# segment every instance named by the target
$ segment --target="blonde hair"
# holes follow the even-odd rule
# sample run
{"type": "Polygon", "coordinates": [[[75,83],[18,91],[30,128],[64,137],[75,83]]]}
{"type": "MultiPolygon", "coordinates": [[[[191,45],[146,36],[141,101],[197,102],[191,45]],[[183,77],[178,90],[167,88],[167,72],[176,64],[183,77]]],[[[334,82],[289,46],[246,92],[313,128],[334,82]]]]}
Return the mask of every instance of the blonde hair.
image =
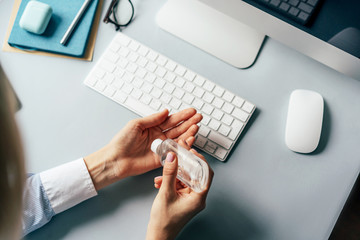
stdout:
{"type": "Polygon", "coordinates": [[[0,135],[1,133],[0,142],[0,205],[1,209],[0,214],[0,239],[15,239],[20,237],[19,233],[20,229],[20,223],[22,208],[22,196],[25,177],[23,153],[18,130],[14,119],[15,109],[14,110],[15,103],[14,102],[15,98],[12,94],[10,86],[0,66],[0,135]]]}

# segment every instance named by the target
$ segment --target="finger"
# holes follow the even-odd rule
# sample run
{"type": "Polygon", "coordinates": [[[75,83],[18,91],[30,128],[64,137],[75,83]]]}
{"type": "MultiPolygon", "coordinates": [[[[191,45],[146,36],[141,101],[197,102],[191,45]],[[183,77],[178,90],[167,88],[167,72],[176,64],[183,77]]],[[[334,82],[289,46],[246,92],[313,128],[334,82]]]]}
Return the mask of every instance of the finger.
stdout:
{"type": "Polygon", "coordinates": [[[183,110],[174,114],[170,115],[166,121],[161,124],[160,127],[163,131],[170,129],[177,126],[180,123],[187,120],[192,117],[196,114],[196,110],[192,108],[188,108],[188,109],[183,110]]]}
{"type": "Polygon", "coordinates": [[[149,128],[160,125],[162,123],[167,119],[169,112],[166,108],[162,111],[142,118],[135,120],[139,123],[143,130],[149,128]]]}
{"type": "Polygon", "coordinates": [[[191,137],[188,137],[185,141],[190,148],[194,143],[196,139],[194,136],[189,136],[191,137]]]}
{"type": "Polygon", "coordinates": [[[176,192],[175,183],[176,185],[176,179],[178,167],[178,163],[176,155],[174,153],[170,152],[171,153],[168,153],[165,161],[164,162],[163,172],[162,181],[160,189],[160,191],[168,193],[170,195],[175,196],[176,192]]]}
{"type": "Polygon", "coordinates": [[[178,142],[178,144],[182,147],[187,150],[190,150],[190,148],[187,144],[183,139],[179,139],[178,142]]]}
{"type": "MultiPolygon", "coordinates": [[[[181,135],[177,137],[177,139],[181,139],[186,140],[190,137],[192,137],[196,135],[199,129],[199,126],[197,125],[192,125],[187,131],[181,134],[181,135]]],[[[190,146],[193,144],[189,145],[190,146]]]]}
{"type": "Polygon", "coordinates": [[[202,119],[202,115],[198,113],[196,114],[187,120],[183,122],[175,127],[165,132],[166,136],[168,136],[168,138],[175,138],[186,132],[192,125],[195,125],[199,123],[202,119]]]}
{"type": "Polygon", "coordinates": [[[157,184],[161,183],[162,181],[162,176],[159,176],[154,178],[154,183],[157,184]]]}

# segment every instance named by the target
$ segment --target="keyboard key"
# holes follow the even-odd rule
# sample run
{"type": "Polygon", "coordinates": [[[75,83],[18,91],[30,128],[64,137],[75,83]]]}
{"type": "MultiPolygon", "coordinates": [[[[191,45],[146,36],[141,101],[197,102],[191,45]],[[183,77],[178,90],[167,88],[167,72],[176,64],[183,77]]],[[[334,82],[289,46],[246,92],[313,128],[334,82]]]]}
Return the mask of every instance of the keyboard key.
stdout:
{"type": "Polygon", "coordinates": [[[203,98],[201,97],[203,96],[205,92],[202,88],[196,87],[195,88],[193,92],[194,95],[199,98],[203,98]]]}
{"type": "Polygon", "coordinates": [[[229,102],[233,102],[232,101],[235,95],[233,93],[226,91],[223,96],[223,99],[229,102]]]}
{"type": "Polygon", "coordinates": [[[212,102],[215,97],[214,95],[208,92],[206,92],[203,97],[204,101],[210,103],[212,102]]]}
{"type": "Polygon", "coordinates": [[[151,72],[153,73],[153,71],[154,73],[157,67],[157,65],[156,64],[152,62],[148,62],[146,66],[146,69],[151,72]]]}
{"type": "Polygon", "coordinates": [[[141,103],[141,102],[130,97],[128,97],[125,102],[125,104],[128,108],[133,109],[136,111],[140,112],[145,116],[147,116],[155,113],[157,112],[150,108],[149,109],[148,105],[141,103]]]}
{"type": "Polygon", "coordinates": [[[183,98],[182,100],[186,103],[188,104],[192,104],[192,102],[193,102],[195,98],[191,95],[187,93],[186,93],[183,98]]]}
{"type": "Polygon", "coordinates": [[[174,96],[179,99],[182,99],[185,93],[182,89],[176,88],[174,92],[173,93],[174,96]]]}
{"type": "Polygon", "coordinates": [[[196,75],[194,72],[188,71],[187,71],[184,76],[184,78],[188,80],[189,81],[193,81],[196,75]]]}
{"type": "Polygon", "coordinates": [[[179,65],[178,65],[175,70],[175,73],[182,77],[183,75],[184,77],[184,75],[186,71],[187,70],[183,67],[179,65]]]}
{"type": "Polygon", "coordinates": [[[107,72],[111,73],[114,72],[114,71],[116,67],[116,65],[105,59],[104,58],[100,65],[102,69],[106,71],[107,72]]]}
{"type": "Polygon", "coordinates": [[[234,118],[229,115],[225,114],[223,118],[221,120],[222,122],[230,126],[232,123],[234,119],[234,118]]]}
{"type": "Polygon", "coordinates": [[[220,109],[223,105],[224,103],[225,102],[221,99],[216,97],[213,103],[214,106],[220,109]]]}
{"type": "Polygon", "coordinates": [[[208,125],[209,127],[215,130],[218,130],[220,126],[220,122],[217,121],[213,119],[211,119],[209,124],[208,125]]]}
{"type": "Polygon", "coordinates": [[[135,62],[139,59],[139,55],[137,53],[133,52],[131,52],[128,57],[128,58],[131,62],[135,62]]]}
{"type": "Polygon", "coordinates": [[[173,93],[174,89],[175,91],[175,86],[169,83],[166,83],[164,87],[164,90],[170,94],[173,93]]]}
{"type": "Polygon", "coordinates": [[[319,0],[308,0],[307,3],[312,6],[315,7],[315,6],[319,0]]]}
{"type": "Polygon", "coordinates": [[[218,147],[216,143],[209,141],[207,143],[207,147],[208,147],[215,150],[216,148],[217,150],[217,146],[218,147]]]}
{"type": "Polygon", "coordinates": [[[152,91],[153,87],[152,85],[146,82],[145,81],[141,89],[145,92],[148,93],[150,93],[152,91]]]}
{"type": "Polygon", "coordinates": [[[201,122],[202,123],[205,125],[208,125],[210,121],[210,117],[204,114],[202,114],[203,118],[201,122]]]}
{"type": "Polygon", "coordinates": [[[307,13],[311,13],[311,12],[313,9],[313,7],[305,3],[301,2],[298,7],[299,9],[307,13]]]}
{"type": "Polygon", "coordinates": [[[111,62],[114,63],[116,63],[119,58],[119,55],[110,51],[106,53],[105,58],[111,62]]]}
{"type": "Polygon", "coordinates": [[[224,149],[220,147],[218,147],[215,152],[215,155],[220,158],[223,159],[224,159],[227,153],[228,152],[224,149]]]}
{"type": "Polygon", "coordinates": [[[208,104],[205,104],[202,109],[203,112],[209,115],[211,114],[214,109],[215,108],[208,104]]]}
{"type": "Polygon", "coordinates": [[[280,4],[280,0],[271,0],[270,3],[272,5],[276,7],[280,4]]]}
{"type": "Polygon", "coordinates": [[[244,103],[244,99],[241,98],[236,96],[233,101],[234,102],[232,102],[235,106],[240,108],[243,104],[244,103]]]}
{"type": "Polygon", "coordinates": [[[172,98],[171,97],[171,96],[165,93],[162,93],[161,98],[160,96],[160,100],[167,104],[169,104],[172,98]]]}
{"type": "Polygon", "coordinates": [[[206,151],[213,154],[215,151],[215,149],[210,146],[209,145],[208,143],[205,147],[205,151],[206,151]]]}
{"type": "Polygon", "coordinates": [[[136,99],[140,99],[140,98],[142,95],[142,91],[138,89],[134,88],[132,92],[131,91],[131,96],[132,96],[136,99]]]}
{"type": "Polygon", "coordinates": [[[243,110],[249,113],[251,113],[254,108],[254,105],[249,102],[245,102],[243,106],[242,107],[243,110]]]}
{"type": "Polygon", "coordinates": [[[226,149],[230,149],[231,146],[233,142],[227,138],[214,131],[213,131],[209,133],[208,139],[209,139],[215,142],[226,149]]]}
{"type": "Polygon", "coordinates": [[[166,80],[170,82],[173,82],[175,80],[176,76],[176,75],[170,72],[166,72],[165,77],[164,76],[165,80],[166,80]]]}
{"type": "Polygon", "coordinates": [[[170,101],[170,106],[176,109],[178,109],[180,107],[181,103],[181,101],[175,98],[171,98],[173,99],[170,101]]]}
{"type": "Polygon", "coordinates": [[[289,4],[283,2],[282,4],[281,2],[279,9],[280,9],[286,12],[289,10],[290,6],[289,4]]]}
{"type": "Polygon", "coordinates": [[[166,82],[162,79],[161,78],[157,78],[154,83],[155,85],[156,86],[161,89],[163,88],[166,82]]]}
{"type": "Polygon", "coordinates": [[[216,85],[208,81],[206,81],[206,82],[203,87],[205,87],[203,88],[210,92],[214,89],[215,86],[216,85]]]}
{"type": "Polygon", "coordinates": [[[223,95],[224,91],[224,89],[218,86],[216,86],[213,91],[213,92],[216,96],[221,97],[223,95]]]}
{"type": "Polygon", "coordinates": [[[167,64],[167,59],[165,57],[161,56],[160,56],[156,59],[156,63],[157,63],[161,66],[165,66],[166,62],[167,64]]]}
{"type": "Polygon", "coordinates": [[[140,101],[146,104],[150,104],[150,103],[152,99],[149,95],[145,94],[143,94],[140,99],[140,101]]]}
{"type": "Polygon", "coordinates": [[[205,79],[197,75],[194,80],[194,83],[201,87],[204,83],[205,81],[205,79]]]}
{"type": "Polygon", "coordinates": [[[226,102],[223,106],[222,109],[223,111],[229,114],[231,114],[234,109],[234,106],[226,102]]]}
{"type": "Polygon", "coordinates": [[[103,92],[105,89],[107,85],[101,81],[98,81],[95,86],[95,87],[98,91],[103,92]]]}
{"type": "Polygon", "coordinates": [[[125,69],[129,62],[129,61],[123,58],[120,58],[117,63],[117,66],[122,67],[120,68],[125,69]]]}
{"type": "Polygon", "coordinates": [[[120,56],[125,57],[127,57],[130,52],[127,48],[123,47],[119,50],[119,52],[120,56]]]}
{"type": "Polygon", "coordinates": [[[175,82],[174,80],[175,85],[181,88],[182,88],[185,83],[184,79],[180,78],[181,77],[176,77],[175,82]]]}
{"type": "Polygon", "coordinates": [[[299,4],[299,0],[289,0],[289,4],[295,7],[299,4]]]}
{"type": "Polygon", "coordinates": [[[233,112],[232,111],[232,115],[244,122],[246,121],[249,115],[250,114],[248,114],[242,110],[238,108],[235,108],[233,112]]]}
{"type": "Polygon", "coordinates": [[[155,52],[151,50],[150,50],[146,56],[150,61],[154,62],[158,56],[159,55],[155,52]]]}
{"type": "Polygon", "coordinates": [[[90,76],[92,77],[88,77],[86,80],[86,84],[90,86],[94,86],[98,80],[99,79],[95,76],[90,76]]]}
{"type": "Polygon", "coordinates": [[[145,80],[151,83],[153,83],[155,81],[156,77],[156,75],[151,73],[147,73],[145,77],[145,80]]]}
{"type": "Polygon", "coordinates": [[[120,44],[119,44],[115,42],[113,42],[110,47],[111,51],[112,51],[116,53],[120,48],[121,47],[120,44]]]}
{"type": "Polygon", "coordinates": [[[176,63],[170,60],[166,63],[165,68],[173,72],[175,69],[177,65],[176,64],[176,63]]]}
{"type": "Polygon", "coordinates": [[[296,8],[295,7],[291,7],[288,13],[291,14],[291,15],[296,17],[300,11],[296,8]]]}
{"type": "Polygon", "coordinates": [[[152,99],[151,104],[150,102],[150,107],[151,107],[156,110],[159,110],[161,106],[162,105],[160,101],[156,99],[152,99]]]}
{"type": "Polygon", "coordinates": [[[165,76],[166,72],[166,70],[165,69],[161,67],[157,67],[156,72],[155,70],[155,74],[162,78],[165,76]]]}
{"type": "Polygon", "coordinates": [[[162,91],[157,88],[153,88],[152,92],[151,90],[151,95],[156,98],[158,99],[162,95],[162,91]]]}
{"type": "Polygon", "coordinates": [[[132,41],[129,46],[130,49],[134,51],[137,51],[140,46],[137,42],[133,41],[132,41]]]}
{"type": "Polygon", "coordinates": [[[183,89],[191,93],[194,89],[195,87],[192,83],[188,82],[186,82],[183,88],[185,88],[183,89]]]}
{"type": "Polygon", "coordinates": [[[204,126],[200,126],[199,131],[198,129],[198,134],[203,135],[201,136],[207,137],[210,132],[210,129],[204,126]]]}
{"type": "Polygon", "coordinates": [[[144,68],[148,62],[148,60],[147,59],[143,57],[139,57],[137,61],[137,62],[139,65],[139,66],[144,68]]]}
{"type": "Polygon", "coordinates": [[[221,120],[222,116],[223,118],[224,113],[221,111],[217,109],[216,109],[211,113],[213,114],[211,114],[213,118],[217,120],[221,120]]]}
{"type": "Polygon", "coordinates": [[[146,56],[149,51],[149,49],[147,47],[141,46],[140,47],[138,50],[138,53],[143,56],[146,56]]]}
{"type": "Polygon", "coordinates": [[[308,14],[304,12],[302,10],[298,16],[298,18],[304,21],[307,21],[308,17],[309,19],[309,14],[308,14]]]}
{"type": "Polygon", "coordinates": [[[198,135],[194,144],[199,147],[202,148],[204,147],[207,142],[206,138],[203,137],[198,135]]]}
{"type": "Polygon", "coordinates": [[[219,132],[225,136],[227,136],[229,133],[231,129],[232,128],[225,126],[227,125],[221,125],[219,129],[219,132]]]}
{"type": "Polygon", "coordinates": [[[196,100],[192,103],[195,109],[196,108],[198,110],[199,110],[203,107],[204,103],[202,100],[196,99],[194,99],[196,100]]]}
{"type": "Polygon", "coordinates": [[[127,97],[128,96],[119,91],[117,91],[114,96],[113,99],[117,102],[122,104],[123,103],[124,103],[127,97]]]}

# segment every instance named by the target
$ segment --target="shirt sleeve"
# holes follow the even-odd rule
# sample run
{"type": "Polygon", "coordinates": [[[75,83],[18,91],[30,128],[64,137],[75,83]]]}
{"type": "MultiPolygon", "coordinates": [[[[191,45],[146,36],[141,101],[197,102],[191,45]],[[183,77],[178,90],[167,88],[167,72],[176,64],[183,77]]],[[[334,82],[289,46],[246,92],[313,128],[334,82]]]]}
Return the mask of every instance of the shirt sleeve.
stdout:
{"type": "Polygon", "coordinates": [[[83,159],[80,159],[73,161],[31,176],[27,179],[24,194],[23,229],[23,236],[39,228],[51,220],[53,216],[72,207],[85,200],[97,195],[96,191],[83,159]]]}

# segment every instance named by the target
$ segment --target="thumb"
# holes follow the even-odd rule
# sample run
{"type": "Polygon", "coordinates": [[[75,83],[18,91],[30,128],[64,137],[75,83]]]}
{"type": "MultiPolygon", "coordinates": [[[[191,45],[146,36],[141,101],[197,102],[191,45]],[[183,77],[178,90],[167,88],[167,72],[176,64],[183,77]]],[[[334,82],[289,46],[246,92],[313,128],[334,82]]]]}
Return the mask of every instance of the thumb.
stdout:
{"type": "Polygon", "coordinates": [[[176,155],[174,153],[170,152],[171,153],[168,153],[164,163],[163,170],[162,184],[161,185],[160,190],[163,191],[170,193],[175,193],[176,191],[176,179],[178,167],[178,163],[176,155]]]}

